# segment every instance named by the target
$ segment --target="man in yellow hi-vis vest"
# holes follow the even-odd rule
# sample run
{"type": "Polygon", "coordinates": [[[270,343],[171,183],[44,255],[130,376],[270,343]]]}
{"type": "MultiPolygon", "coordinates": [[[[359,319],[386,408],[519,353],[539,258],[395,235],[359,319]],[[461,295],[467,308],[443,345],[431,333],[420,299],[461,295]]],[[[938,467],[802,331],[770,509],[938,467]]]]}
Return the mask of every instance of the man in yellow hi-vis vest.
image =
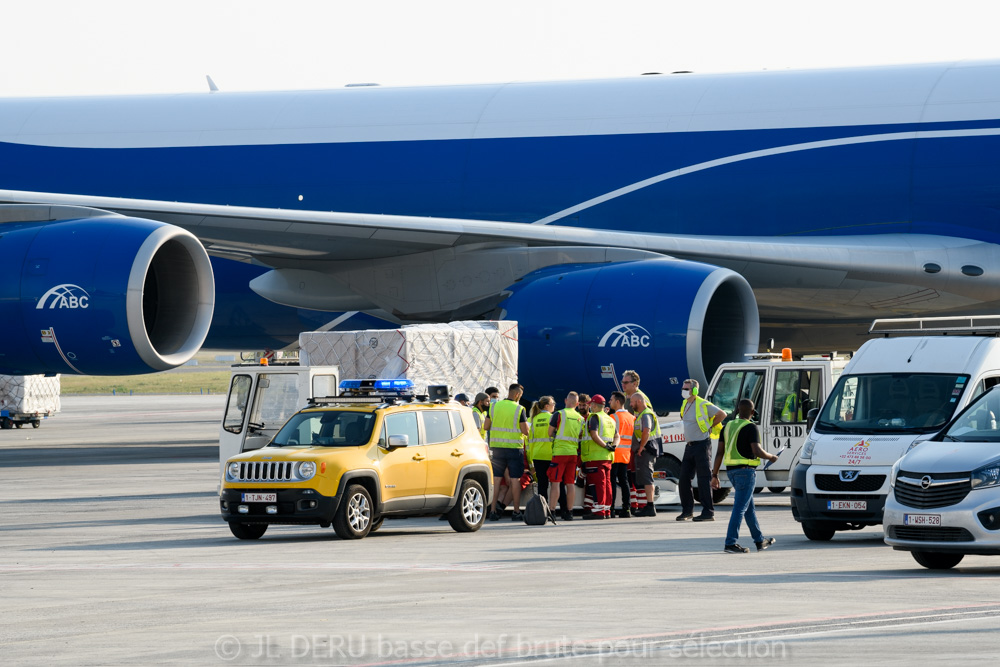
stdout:
{"type": "Polygon", "coordinates": [[[774,538],[764,538],[758,522],[753,501],[756,471],[761,459],[774,462],[778,458],[762,449],[757,426],[750,421],[754,407],[751,399],[742,399],[738,405],[738,417],[727,424],[719,441],[712,476],[711,488],[720,488],[718,473],[724,458],[728,477],[735,491],[735,496],[724,548],[725,553],[746,553],[750,550],[738,545],[739,528],[745,516],[750,533],[759,552],[774,544],[774,538]]]}
{"type": "Polygon", "coordinates": [[[681,513],[675,520],[714,521],[714,508],[711,485],[711,438],[719,432],[720,425],[726,416],[725,412],[706,400],[698,396],[698,381],[693,379],[686,379],[682,385],[681,421],[683,422],[686,443],[681,466],[678,488],[682,509],[681,513]],[[699,500],[703,508],[699,517],[693,517],[694,500],[691,482],[696,472],[698,476],[699,500]]]}
{"type": "MultiPolygon", "coordinates": [[[[519,521],[524,518],[520,510],[520,497],[521,487],[519,481],[524,473],[524,440],[529,434],[526,411],[518,402],[523,394],[523,387],[516,383],[509,386],[508,399],[491,404],[484,424],[488,433],[494,478],[501,478],[509,471],[510,486],[513,496],[513,508],[512,521],[519,521]]],[[[496,511],[497,494],[494,494],[488,519],[492,521],[498,520],[499,516],[496,511]]]]}

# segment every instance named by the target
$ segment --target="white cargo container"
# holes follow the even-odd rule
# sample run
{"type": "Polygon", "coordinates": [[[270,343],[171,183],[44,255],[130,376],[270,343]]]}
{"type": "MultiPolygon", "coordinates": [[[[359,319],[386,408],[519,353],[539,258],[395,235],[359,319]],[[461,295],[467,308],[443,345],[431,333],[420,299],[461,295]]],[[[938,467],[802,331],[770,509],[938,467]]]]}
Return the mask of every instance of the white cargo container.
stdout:
{"type": "Polygon", "coordinates": [[[30,424],[37,429],[42,421],[61,409],[60,398],[61,384],[59,375],[49,377],[42,375],[0,375],[0,425],[3,429],[20,428],[25,424],[30,424]]]}
{"type": "Polygon", "coordinates": [[[448,385],[456,393],[467,393],[471,396],[489,386],[499,387],[504,394],[508,385],[517,381],[518,345],[517,321],[463,321],[449,323],[412,325],[393,330],[370,330],[331,332],[304,332],[299,335],[300,359],[302,366],[337,365],[344,379],[403,378],[412,380],[417,393],[423,393],[428,385],[448,385]]]}

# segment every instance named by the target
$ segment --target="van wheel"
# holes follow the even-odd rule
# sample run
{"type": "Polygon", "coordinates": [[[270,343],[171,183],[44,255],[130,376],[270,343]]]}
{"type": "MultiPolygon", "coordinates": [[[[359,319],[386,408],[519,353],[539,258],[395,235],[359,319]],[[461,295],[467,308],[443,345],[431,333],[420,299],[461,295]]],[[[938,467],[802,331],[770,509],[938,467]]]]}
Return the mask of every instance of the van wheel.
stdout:
{"type": "Polygon", "coordinates": [[[768,487],[768,489],[771,493],[778,494],[783,493],[786,489],[786,487],[768,487]]]}
{"type": "MultiPolygon", "coordinates": [[[[729,487],[723,487],[721,488],[712,490],[712,496],[713,504],[718,504],[725,500],[728,496],[731,490],[729,487]]],[[[695,502],[700,502],[699,487],[692,487],[693,495],[695,502]]]]}
{"type": "Polygon", "coordinates": [[[239,539],[244,540],[255,540],[260,538],[267,530],[267,524],[244,524],[236,522],[229,522],[228,525],[233,535],[239,539]]]}
{"type": "Polygon", "coordinates": [[[481,485],[473,479],[466,479],[463,483],[460,491],[458,501],[447,515],[449,523],[456,532],[474,532],[480,530],[485,517],[485,495],[481,485]]]}
{"type": "Polygon", "coordinates": [[[369,534],[372,524],[372,504],[370,495],[366,488],[358,483],[348,486],[344,497],[339,506],[333,522],[333,527],[338,537],[342,539],[361,539],[369,534]]]}
{"type": "Polygon", "coordinates": [[[951,569],[964,559],[964,554],[960,554],[920,551],[913,551],[911,554],[916,562],[925,568],[938,570],[951,569]]]}
{"type": "Polygon", "coordinates": [[[805,535],[809,540],[818,541],[830,541],[834,537],[836,530],[829,527],[825,522],[803,522],[802,529],[805,535]]]}

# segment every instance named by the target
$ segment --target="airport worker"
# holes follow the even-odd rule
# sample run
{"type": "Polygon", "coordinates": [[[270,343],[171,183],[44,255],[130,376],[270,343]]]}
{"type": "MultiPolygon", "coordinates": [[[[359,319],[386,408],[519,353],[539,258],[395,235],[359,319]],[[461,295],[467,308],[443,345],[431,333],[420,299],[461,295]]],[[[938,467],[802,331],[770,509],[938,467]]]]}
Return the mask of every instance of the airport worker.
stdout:
{"type": "Polygon", "coordinates": [[[589,406],[590,412],[587,422],[587,434],[581,442],[581,459],[587,486],[594,486],[594,502],[590,513],[585,513],[583,519],[610,519],[612,495],[610,472],[614,454],[620,439],[618,434],[615,420],[604,413],[605,398],[598,394],[592,397],[589,406]]]}
{"type": "Polygon", "coordinates": [[[711,489],[711,438],[721,430],[721,424],[727,413],[699,396],[697,379],[686,379],[682,385],[681,421],[683,422],[686,443],[682,460],[678,488],[682,509],[681,514],[676,517],[676,521],[714,521],[714,507],[711,489]],[[691,481],[698,472],[699,500],[702,506],[702,511],[698,517],[693,516],[694,501],[691,481]]]}
{"type": "Polygon", "coordinates": [[[589,406],[591,399],[590,395],[583,393],[578,393],[578,401],[576,409],[585,420],[588,418],[590,412],[589,410],[589,406]]]}
{"type": "Polygon", "coordinates": [[[660,430],[655,413],[648,407],[642,394],[637,391],[631,395],[631,403],[632,411],[635,416],[631,456],[636,459],[636,485],[644,488],[645,494],[645,506],[641,508],[634,514],[638,517],[655,517],[656,513],[654,505],[655,491],[653,479],[653,466],[659,453],[660,435],[660,430]]]}
{"type": "Polygon", "coordinates": [[[549,433],[554,438],[552,464],[548,470],[550,489],[549,505],[554,512],[564,492],[566,499],[566,503],[561,516],[563,520],[570,521],[573,517],[572,513],[579,448],[585,427],[584,420],[577,411],[578,393],[570,391],[565,400],[565,408],[555,413],[551,419],[549,433]]]}
{"type": "Polygon", "coordinates": [[[470,400],[467,394],[463,393],[460,393],[455,396],[455,401],[461,405],[465,407],[470,407],[470,400]]]}
{"type": "Polygon", "coordinates": [[[490,386],[483,391],[488,395],[491,404],[495,403],[499,400],[500,396],[500,390],[496,387],[490,386]]]}
{"type": "Polygon", "coordinates": [[[552,463],[552,452],[553,438],[549,431],[552,415],[555,409],[555,399],[551,396],[541,396],[532,407],[530,420],[527,453],[530,465],[534,468],[538,494],[548,500],[549,490],[548,470],[552,463]]]}
{"type": "MultiPolygon", "coordinates": [[[[523,519],[519,504],[521,491],[521,486],[518,482],[524,473],[524,463],[523,440],[529,434],[526,410],[518,402],[523,394],[523,387],[515,382],[509,386],[507,398],[490,405],[485,425],[490,437],[490,448],[494,478],[509,473],[508,483],[513,493],[513,506],[512,521],[518,521],[523,519]]],[[[491,503],[490,520],[498,520],[496,509],[497,498],[495,494],[491,503]]]]}
{"type": "Polygon", "coordinates": [[[626,396],[626,409],[631,409],[631,399],[634,394],[638,393],[644,400],[646,406],[653,412],[653,407],[649,399],[639,388],[640,378],[637,372],[633,370],[627,370],[623,372],[621,380],[622,389],[626,396]]]}
{"type": "Polygon", "coordinates": [[[611,470],[612,491],[609,501],[612,505],[611,511],[613,515],[614,488],[617,484],[621,497],[621,509],[619,513],[619,518],[630,518],[631,483],[629,479],[628,470],[631,459],[631,449],[633,433],[634,417],[625,409],[626,397],[622,392],[615,391],[610,395],[608,403],[611,410],[611,418],[615,421],[619,442],[615,450],[611,470]]]}
{"type": "Polygon", "coordinates": [[[727,424],[719,440],[713,468],[711,485],[714,490],[720,488],[718,473],[724,460],[729,479],[734,489],[735,495],[724,547],[725,553],[748,553],[749,549],[738,545],[739,529],[744,518],[758,552],[766,549],[776,542],[774,538],[764,538],[757,518],[753,499],[757,467],[762,459],[774,462],[778,457],[767,452],[761,447],[758,429],[750,420],[755,404],[749,399],[743,399],[737,404],[738,417],[727,424]]]}
{"type": "Polygon", "coordinates": [[[485,440],[487,436],[485,426],[485,422],[490,402],[489,397],[486,393],[480,392],[475,397],[472,408],[475,421],[481,436],[485,440]]]}

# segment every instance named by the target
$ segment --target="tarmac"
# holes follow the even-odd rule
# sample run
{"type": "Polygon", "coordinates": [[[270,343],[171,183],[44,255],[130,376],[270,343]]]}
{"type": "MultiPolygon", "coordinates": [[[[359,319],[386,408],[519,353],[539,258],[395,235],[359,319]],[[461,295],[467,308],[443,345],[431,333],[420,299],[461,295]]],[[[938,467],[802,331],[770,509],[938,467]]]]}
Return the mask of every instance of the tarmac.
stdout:
{"type": "Polygon", "coordinates": [[[0,659],[5,665],[536,664],[847,664],[910,665],[939,658],[948,662],[995,661],[1000,604],[995,591],[1000,559],[969,555],[954,571],[932,572],[884,545],[879,528],[840,534],[830,543],[808,542],[791,516],[787,493],[755,496],[762,528],[778,542],[768,551],[733,556],[722,552],[730,505],[724,502],[714,523],[675,523],[673,511],[655,517],[530,527],[506,518],[472,534],[459,534],[434,518],[387,521],[379,532],[360,541],[342,541],[320,527],[272,527],[259,542],[237,541],[219,517],[217,436],[223,396],[63,397],[63,411],[36,428],[0,431],[0,659]]]}

